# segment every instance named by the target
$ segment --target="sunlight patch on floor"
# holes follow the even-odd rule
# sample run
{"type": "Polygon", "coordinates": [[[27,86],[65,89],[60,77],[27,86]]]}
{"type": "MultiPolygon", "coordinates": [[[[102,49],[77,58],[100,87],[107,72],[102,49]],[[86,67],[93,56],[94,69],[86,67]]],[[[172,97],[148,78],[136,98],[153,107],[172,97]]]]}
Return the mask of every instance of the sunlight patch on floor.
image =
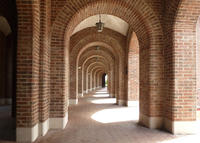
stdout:
{"type": "Polygon", "coordinates": [[[91,118],[96,121],[102,123],[110,123],[121,122],[130,121],[134,121],[139,119],[139,113],[138,109],[134,107],[135,108],[131,107],[124,107],[122,108],[106,109],[99,111],[92,115],[91,118]]]}
{"type": "Polygon", "coordinates": [[[160,143],[199,143],[200,141],[200,136],[198,135],[189,135],[185,136],[179,137],[177,135],[177,138],[170,140],[159,142],[160,143]]]}
{"type": "Polygon", "coordinates": [[[109,97],[109,94],[94,94],[93,97],[109,97]]]}
{"type": "Polygon", "coordinates": [[[105,91],[96,91],[98,92],[94,92],[97,94],[109,94],[105,91]]]}
{"type": "Polygon", "coordinates": [[[116,99],[114,98],[107,98],[105,99],[100,99],[92,100],[91,103],[98,104],[115,104],[116,103],[116,99]]]}

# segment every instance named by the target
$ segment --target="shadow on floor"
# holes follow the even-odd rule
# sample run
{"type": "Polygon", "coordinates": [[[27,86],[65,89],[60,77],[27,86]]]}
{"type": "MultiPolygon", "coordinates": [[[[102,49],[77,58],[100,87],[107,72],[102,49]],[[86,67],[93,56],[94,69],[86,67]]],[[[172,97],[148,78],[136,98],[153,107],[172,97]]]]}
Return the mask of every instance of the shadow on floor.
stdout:
{"type": "Polygon", "coordinates": [[[16,120],[15,119],[11,117],[11,106],[0,106],[0,142],[5,141],[5,142],[8,141],[15,141],[16,139],[16,122],[15,122],[16,120]]]}

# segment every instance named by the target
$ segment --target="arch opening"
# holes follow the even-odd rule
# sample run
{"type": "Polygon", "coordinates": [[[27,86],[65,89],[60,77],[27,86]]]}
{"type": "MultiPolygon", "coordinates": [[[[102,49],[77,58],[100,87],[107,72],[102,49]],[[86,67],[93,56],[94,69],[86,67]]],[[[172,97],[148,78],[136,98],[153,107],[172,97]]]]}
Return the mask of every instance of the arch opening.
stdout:
{"type": "Polygon", "coordinates": [[[5,1],[0,1],[0,140],[3,141],[15,141],[16,139],[16,85],[16,65],[17,37],[17,19],[16,6],[15,1],[11,1],[7,0],[9,1],[7,5],[4,5],[5,1]],[[2,5],[4,7],[4,11],[2,7],[2,5]],[[7,11],[9,8],[9,12],[7,11]]]}

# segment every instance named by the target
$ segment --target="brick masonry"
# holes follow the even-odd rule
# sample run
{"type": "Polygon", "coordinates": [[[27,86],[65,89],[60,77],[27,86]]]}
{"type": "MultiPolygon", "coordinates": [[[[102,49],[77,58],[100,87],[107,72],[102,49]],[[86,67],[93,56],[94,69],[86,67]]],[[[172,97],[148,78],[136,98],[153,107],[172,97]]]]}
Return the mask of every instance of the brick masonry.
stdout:
{"type": "MultiPolygon", "coordinates": [[[[16,84],[17,88],[16,97],[17,109],[17,128],[30,128],[34,127],[38,124],[45,122],[50,118],[66,118],[68,109],[69,98],[74,99],[78,98],[78,94],[83,93],[89,89],[101,86],[102,82],[102,74],[108,73],[108,87],[109,93],[117,98],[118,102],[125,104],[130,100],[140,100],[140,112],[141,116],[140,123],[144,124],[154,119],[161,121],[161,126],[166,126],[163,118],[172,122],[185,121],[196,121],[196,105],[199,86],[198,80],[199,76],[198,55],[199,39],[198,28],[199,26],[197,22],[200,15],[200,0],[173,0],[169,1],[165,0],[103,0],[99,1],[95,0],[72,0],[68,1],[64,0],[16,0],[18,16],[17,55],[17,80],[16,84]],[[129,29],[126,37],[112,30],[105,28],[102,33],[97,33],[95,27],[87,28],[72,35],[73,30],[81,21],[90,16],[99,14],[99,12],[116,16],[124,20],[129,24],[129,29]],[[97,45],[101,48],[98,51],[94,49],[97,45]]],[[[11,19],[13,19],[8,17],[9,23],[13,23],[11,19]]],[[[0,13],[5,10],[1,6],[0,13]]],[[[6,1],[1,4],[7,5],[6,1]]]]}

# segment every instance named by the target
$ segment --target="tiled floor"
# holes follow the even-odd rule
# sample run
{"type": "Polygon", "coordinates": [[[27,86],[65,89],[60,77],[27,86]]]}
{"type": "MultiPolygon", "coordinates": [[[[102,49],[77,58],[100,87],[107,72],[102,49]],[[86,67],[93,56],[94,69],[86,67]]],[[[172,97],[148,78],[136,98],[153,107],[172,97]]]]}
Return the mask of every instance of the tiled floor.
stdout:
{"type": "Polygon", "coordinates": [[[88,95],[83,98],[79,100],[79,104],[77,105],[70,106],[69,111],[69,121],[66,129],[62,130],[53,130],[49,131],[47,135],[39,139],[36,143],[195,143],[199,143],[200,139],[198,135],[192,136],[175,136],[166,132],[161,131],[157,130],[151,130],[147,128],[137,125],[138,115],[138,107],[122,107],[115,105],[115,99],[109,98],[107,93],[104,89],[92,94],[88,95]]]}

